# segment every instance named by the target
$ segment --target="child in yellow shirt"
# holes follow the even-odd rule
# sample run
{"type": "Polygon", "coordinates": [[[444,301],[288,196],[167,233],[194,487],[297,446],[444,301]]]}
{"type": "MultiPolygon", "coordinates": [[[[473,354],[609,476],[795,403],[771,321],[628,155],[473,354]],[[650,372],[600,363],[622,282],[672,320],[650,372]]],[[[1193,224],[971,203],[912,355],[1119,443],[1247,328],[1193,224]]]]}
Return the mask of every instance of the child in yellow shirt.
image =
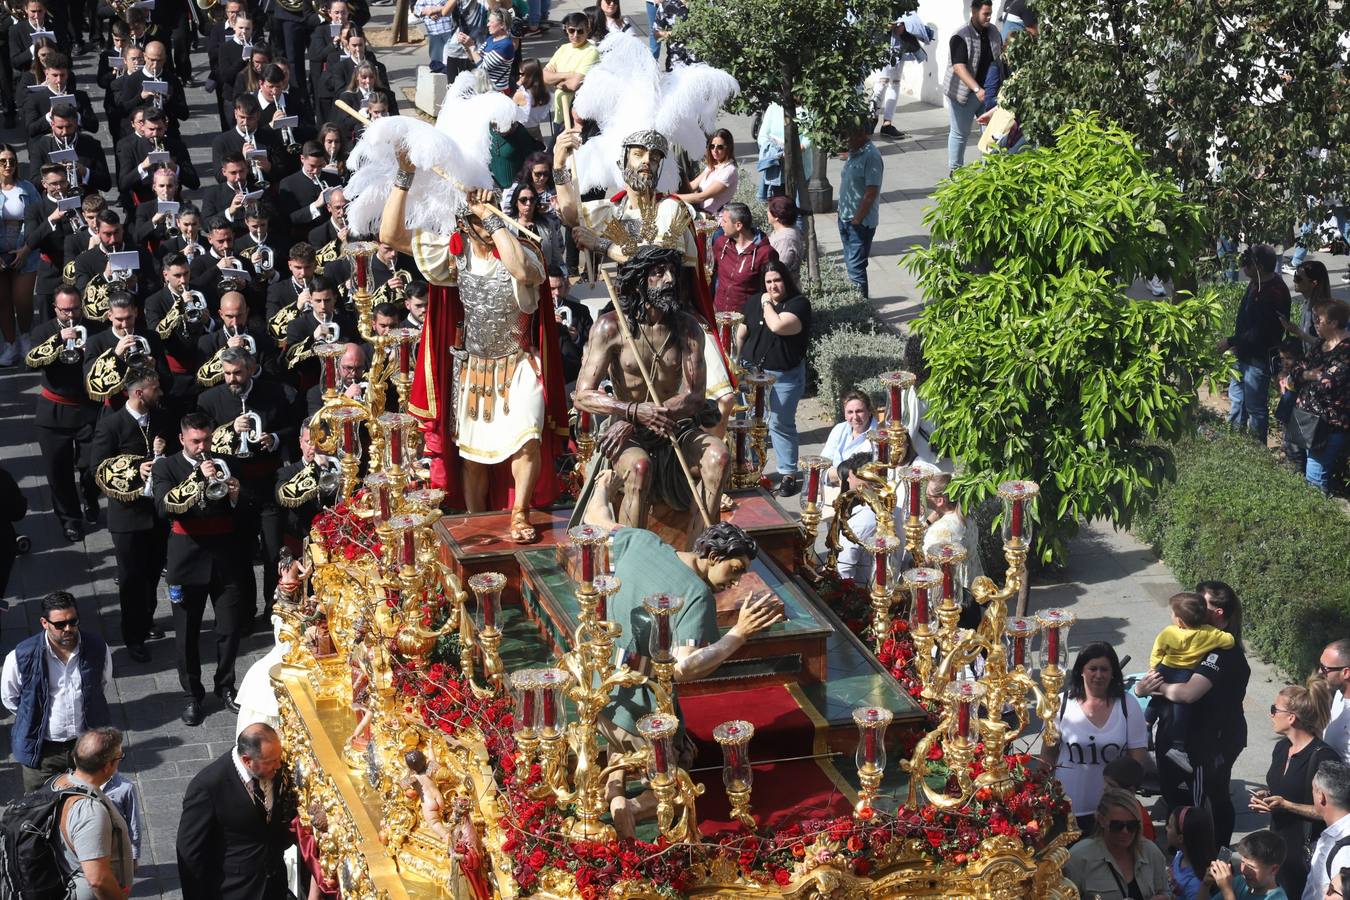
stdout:
{"type": "MultiPolygon", "coordinates": [[[[1197,594],[1179,593],[1169,599],[1173,624],[1162,629],[1156,637],[1150,656],[1150,666],[1169,684],[1185,683],[1190,679],[1193,669],[1212,651],[1231,648],[1235,643],[1232,635],[1209,624],[1204,599],[1197,594]]],[[[1192,714],[1187,703],[1172,702],[1172,732],[1176,743],[1167,753],[1168,758],[1189,774],[1193,770],[1187,750],[1189,741],[1192,714]]],[[[1147,715],[1150,722],[1155,721],[1164,703],[1171,702],[1156,696],[1150,703],[1147,715]]]]}

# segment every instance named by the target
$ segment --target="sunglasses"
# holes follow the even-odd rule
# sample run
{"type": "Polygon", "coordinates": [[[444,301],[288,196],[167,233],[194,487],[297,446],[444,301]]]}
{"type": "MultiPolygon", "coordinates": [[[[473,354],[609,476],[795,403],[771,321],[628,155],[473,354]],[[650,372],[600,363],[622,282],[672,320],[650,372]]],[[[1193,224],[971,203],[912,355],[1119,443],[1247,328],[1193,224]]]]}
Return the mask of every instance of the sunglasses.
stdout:
{"type": "Polygon", "coordinates": [[[1128,832],[1138,832],[1141,828],[1141,823],[1136,820],[1114,820],[1107,823],[1109,831],[1113,833],[1128,832]]]}
{"type": "Polygon", "coordinates": [[[564,31],[568,34],[586,34],[588,29],[582,28],[570,27],[566,27],[564,31]]]}
{"type": "Polygon", "coordinates": [[[65,630],[74,628],[78,626],[78,617],[64,620],[46,620],[49,625],[58,630],[65,630]]]}
{"type": "Polygon", "coordinates": [[[1278,713],[1289,713],[1292,711],[1285,709],[1280,709],[1277,705],[1273,704],[1269,708],[1269,714],[1272,716],[1278,713]]]}
{"type": "Polygon", "coordinates": [[[0,159],[0,165],[13,165],[17,164],[17,159],[12,157],[5,157],[0,159]]]}
{"type": "Polygon", "coordinates": [[[517,203],[521,205],[535,205],[538,203],[538,199],[534,197],[517,197],[517,203]]]}
{"type": "Polygon", "coordinates": [[[728,146],[724,143],[713,143],[708,145],[710,150],[726,150],[728,146]]]}
{"type": "Polygon", "coordinates": [[[1344,665],[1340,665],[1328,666],[1319,662],[1317,666],[1317,669],[1320,674],[1327,674],[1332,671],[1342,670],[1346,668],[1350,668],[1344,665]]]}

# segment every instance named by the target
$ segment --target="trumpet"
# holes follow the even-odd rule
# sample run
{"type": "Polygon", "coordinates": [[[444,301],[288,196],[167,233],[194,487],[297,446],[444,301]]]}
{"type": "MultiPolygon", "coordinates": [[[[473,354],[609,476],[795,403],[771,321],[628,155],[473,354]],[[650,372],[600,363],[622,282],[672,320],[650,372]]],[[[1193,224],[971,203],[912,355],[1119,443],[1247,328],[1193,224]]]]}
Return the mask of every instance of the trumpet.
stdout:
{"type": "MultiPolygon", "coordinates": [[[[225,498],[229,492],[228,481],[233,477],[224,460],[217,458],[209,459],[215,466],[216,474],[209,477],[202,473],[206,483],[202,495],[204,500],[220,500],[225,498]]],[[[202,464],[209,460],[204,451],[198,459],[198,470],[200,473],[202,464]]]]}
{"type": "Polygon", "coordinates": [[[341,485],[342,474],[337,460],[329,459],[322,463],[316,459],[314,463],[317,470],[317,481],[319,489],[322,494],[336,494],[341,485]]]}
{"type": "Polygon", "coordinates": [[[256,359],[257,355],[257,343],[253,336],[247,332],[229,325],[223,325],[222,330],[226,339],[225,344],[228,345],[230,338],[239,337],[242,339],[242,347],[251,355],[256,359]]]}
{"type": "Polygon", "coordinates": [[[337,343],[340,337],[340,331],[338,323],[334,321],[328,321],[319,323],[321,331],[317,343],[337,343]]]}
{"type": "Polygon", "coordinates": [[[257,272],[260,276],[267,277],[275,270],[275,255],[272,248],[259,240],[251,252],[251,258],[257,272]]]}
{"type": "MultiPolygon", "coordinates": [[[[267,181],[256,158],[249,160],[251,172],[255,186],[262,186],[267,184],[267,181]]],[[[257,150],[257,145],[255,141],[256,134],[245,130],[243,136],[245,144],[257,150]]]]}
{"type": "Polygon", "coordinates": [[[261,417],[256,411],[251,412],[241,408],[241,414],[247,417],[250,423],[249,430],[238,435],[239,451],[235,454],[237,458],[246,459],[251,458],[254,454],[251,444],[253,442],[260,441],[263,433],[263,425],[261,417]]]}
{"type": "Polygon", "coordinates": [[[148,339],[141,335],[132,335],[133,343],[127,352],[126,357],[127,364],[131,365],[146,358],[150,357],[152,352],[148,339]]]}
{"type": "Polygon", "coordinates": [[[59,352],[58,357],[59,362],[70,365],[77,364],[83,360],[85,347],[87,340],[87,328],[82,325],[73,325],[77,334],[75,338],[67,340],[63,349],[59,352]]]}
{"type": "Polygon", "coordinates": [[[208,307],[206,299],[201,292],[189,289],[184,291],[181,297],[183,304],[183,320],[190,325],[199,324],[206,320],[208,313],[208,307]]]}
{"type": "Polygon", "coordinates": [[[183,251],[190,264],[198,254],[205,252],[201,244],[194,240],[185,244],[183,251]]]}

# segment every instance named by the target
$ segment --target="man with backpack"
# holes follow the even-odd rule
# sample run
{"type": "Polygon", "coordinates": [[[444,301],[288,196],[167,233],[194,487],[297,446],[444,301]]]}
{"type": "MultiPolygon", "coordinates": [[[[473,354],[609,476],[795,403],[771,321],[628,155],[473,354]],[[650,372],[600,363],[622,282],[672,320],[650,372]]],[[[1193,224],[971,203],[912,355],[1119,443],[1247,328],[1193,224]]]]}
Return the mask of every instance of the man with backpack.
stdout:
{"type": "Polygon", "coordinates": [[[20,642],[5,659],[0,677],[0,700],[16,717],[11,732],[12,755],[22,766],[24,791],[32,791],[46,782],[51,776],[69,769],[76,740],[86,729],[110,724],[110,713],[106,697],[112,687],[112,658],[107,644],[97,634],[79,628],[79,617],[74,596],[62,590],[43,597],[40,621],[42,632],[20,642]]]}
{"type": "Polygon", "coordinates": [[[123,900],[130,894],[134,873],[131,838],[125,818],[99,788],[115,775],[122,758],[122,734],[116,729],[107,725],[86,731],[74,745],[74,771],[56,776],[52,781],[8,805],[0,814],[0,892],[5,896],[84,900],[123,900]]]}

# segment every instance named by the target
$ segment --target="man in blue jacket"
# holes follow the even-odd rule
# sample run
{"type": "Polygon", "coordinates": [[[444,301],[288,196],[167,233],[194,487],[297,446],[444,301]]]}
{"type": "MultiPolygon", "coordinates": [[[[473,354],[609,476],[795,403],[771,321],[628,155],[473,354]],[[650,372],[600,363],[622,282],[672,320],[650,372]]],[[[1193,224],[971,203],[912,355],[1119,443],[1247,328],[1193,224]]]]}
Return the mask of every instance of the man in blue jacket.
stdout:
{"type": "Polygon", "coordinates": [[[52,776],[70,770],[75,741],[87,729],[111,724],[107,696],[112,687],[112,658],[107,643],[96,634],[80,629],[75,597],[60,590],[43,597],[40,621],[43,632],[21,641],[5,659],[0,677],[0,700],[16,717],[11,734],[13,758],[22,765],[24,792],[35,790],[52,776]]]}
{"type": "Polygon", "coordinates": [[[1249,429],[1262,445],[1266,444],[1268,425],[1268,407],[1272,357],[1284,335],[1281,319],[1288,319],[1291,305],[1290,292],[1282,277],[1276,272],[1277,254],[1269,244],[1256,244],[1248,248],[1241,257],[1242,270],[1250,283],[1238,310],[1233,334],[1217,344],[1219,352],[1232,352],[1236,359],[1237,377],[1230,381],[1228,389],[1230,404],[1228,420],[1231,427],[1249,429]]]}

